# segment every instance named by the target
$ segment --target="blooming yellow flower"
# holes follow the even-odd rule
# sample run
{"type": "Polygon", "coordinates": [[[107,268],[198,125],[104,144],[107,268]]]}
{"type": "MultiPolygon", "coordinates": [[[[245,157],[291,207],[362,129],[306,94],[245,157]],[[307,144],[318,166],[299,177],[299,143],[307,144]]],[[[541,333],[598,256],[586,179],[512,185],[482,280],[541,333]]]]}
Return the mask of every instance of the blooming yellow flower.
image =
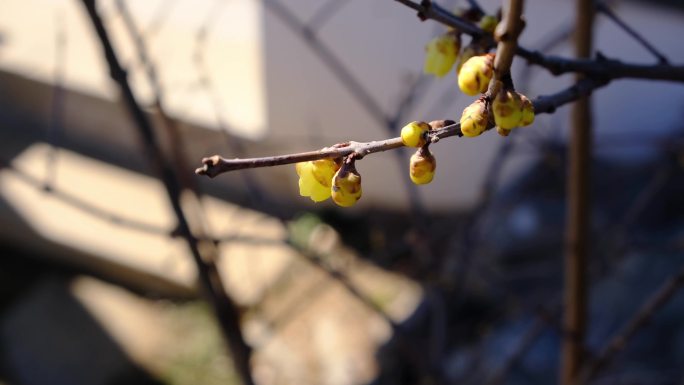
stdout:
{"type": "Polygon", "coordinates": [[[296,170],[299,177],[299,191],[301,196],[308,197],[315,202],[321,202],[331,197],[331,182],[328,181],[327,186],[319,182],[319,181],[314,174],[314,167],[313,162],[300,162],[296,164],[296,170]]]}

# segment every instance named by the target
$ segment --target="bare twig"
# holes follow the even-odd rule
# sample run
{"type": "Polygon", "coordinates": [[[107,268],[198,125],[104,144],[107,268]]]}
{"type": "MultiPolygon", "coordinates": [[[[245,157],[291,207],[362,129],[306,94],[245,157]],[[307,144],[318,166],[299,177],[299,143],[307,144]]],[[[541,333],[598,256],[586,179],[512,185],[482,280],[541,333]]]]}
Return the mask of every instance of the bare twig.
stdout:
{"type": "MultiPolygon", "coordinates": [[[[678,66],[665,64],[647,65],[628,63],[600,56],[596,59],[572,59],[548,55],[548,56],[536,51],[532,51],[519,46],[516,51],[517,55],[525,59],[531,64],[538,65],[545,68],[555,75],[572,72],[584,73],[592,77],[600,77],[606,79],[631,78],[684,82],[684,66],[678,66]]],[[[438,6],[434,1],[430,6],[416,3],[410,0],[394,0],[417,11],[422,20],[431,19],[459,30],[463,33],[480,38],[487,36],[486,32],[478,27],[438,6]]]]}
{"type": "MultiPolygon", "coordinates": [[[[227,159],[217,155],[202,159],[203,166],[195,170],[196,174],[214,177],[223,173],[236,170],[282,165],[327,158],[338,158],[355,154],[358,158],[374,153],[386,151],[404,147],[400,137],[390,139],[367,142],[347,142],[319,150],[285,155],[243,159],[227,159]]],[[[588,95],[595,89],[608,84],[604,80],[585,79],[568,88],[555,94],[537,98],[533,103],[537,114],[554,112],[556,108],[573,101],[584,95],[588,95]]],[[[448,137],[456,136],[461,137],[460,124],[453,124],[434,131],[430,135],[430,141],[435,142],[448,137]]]]}
{"type": "Polygon", "coordinates": [[[487,33],[478,27],[446,10],[434,2],[426,2],[416,3],[410,0],[394,0],[404,5],[417,11],[418,17],[422,20],[432,19],[448,26],[455,28],[461,32],[474,37],[482,37],[487,35],[487,33]]]}
{"type": "MultiPolygon", "coordinates": [[[[584,359],[582,348],[586,329],[587,315],[587,256],[589,245],[589,227],[590,209],[589,196],[592,116],[589,96],[584,96],[575,103],[571,117],[572,129],[568,151],[569,167],[566,186],[567,217],[564,258],[563,321],[564,330],[569,333],[561,339],[561,354],[560,385],[570,385],[576,379],[584,359]]],[[[593,0],[577,0],[576,13],[575,53],[578,58],[585,58],[591,55],[592,48],[594,13],[593,0]]],[[[584,76],[580,74],[576,76],[580,81],[584,76]]]]}
{"type": "Polygon", "coordinates": [[[664,64],[669,64],[668,58],[657,49],[647,40],[629,25],[622,20],[610,7],[610,6],[603,1],[595,1],[596,10],[607,17],[625,31],[629,35],[642,45],[642,46],[658,59],[659,63],[664,64]]]}
{"type": "MultiPolygon", "coordinates": [[[[231,126],[228,122],[223,113],[223,106],[207,65],[205,53],[209,36],[216,21],[221,9],[226,4],[220,0],[211,7],[195,37],[195,47],[193,56],[193,60],[197,73],[200,86],[206,93],[211,101],[216,123],[230,151],[239,156],[244,153],[244,146],[241,139],[231,134],[231,126]]],[[[250,201],[261,207],[265,207],[269,198],[258,182],[252,175],[244,174],[242,178],[246,187],[250,201]]]]}
{"type": "Polygon", "coordinates": [[[120,87],[124,103],[135,122],[145,147],[146,152],[159,173],[166,190],[174,212],[178,221],[178,232],[185,239],[195,262],[202,287],[218,318],[220,327],[226,338],[231,351],[236,370],[245,385],[250,385],[254,384],[251,374],[250,363],[251,349],[244,340],[240,326],[240,313],[236,305],[225,291],[221,277],[214,261],[206,259],[202,252],[201,242],[193,235],[181,205],[181,189],[173,169],[165,159],[157,143],[156,137],[150,121],[138,104],[127,80],[127,74],[121,65],[112,45],[109,36],[97,11],[95,0],[82,0],[85,8],[100,41],[106,61],[109,67],[111,77],[120,87]]]}
{"type": "Polygon", "coordinates": [[[585,384],[610,364],[617,354],[623,350],[627,344],[654,316],[684,285],[684,267],[676,274],[668,279],[641,307],[635,314],[625,325],[603,348],[596,359],[586,369],[582,371],[576,384],[585,384]]]}

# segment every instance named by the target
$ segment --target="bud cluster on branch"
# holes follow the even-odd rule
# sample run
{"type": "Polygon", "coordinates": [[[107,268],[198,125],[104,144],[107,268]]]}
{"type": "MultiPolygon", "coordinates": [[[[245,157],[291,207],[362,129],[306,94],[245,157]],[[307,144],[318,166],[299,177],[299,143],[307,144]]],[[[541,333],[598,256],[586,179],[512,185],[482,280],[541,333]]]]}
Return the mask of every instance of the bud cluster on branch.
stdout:
{"type": "Polygon", "coordinates": [[[599,55],[595,60],[577,60],[544,55],[518,46],[517,40],[524,27],[522,0],[506,0],[500,17],[484,14],[480,9],[456,13],[449,12],[432,1],[418,3],[408,0],[394,0],[416,11],[421,20],[434,20],[446,26],[448,30],[431,40],[425,46],[424,72],[441,78],[449,74],[454,69],[458,86],[463,93],[470,96],[480,95],[475,101],[463,110],[458,124],[448,119],[438,120],[428,123],[416,121],[407,124],[401,131],[401,136],[380,141],[340,143],[320,150],[279,156],[245,159],[227,159],[216,155],[202,159],[203,166],[196,170],[197,174],[213,177],[225,172],[241,169],[296,163],[300,194],[318,202],[331,198],[335,203],[344,207],[352,206],[362,197],[361,176],[356,168],[355,162],[370,154],[405,147],[414,147],[418,150],[410,157],[408,170],[411,181],[419,185],[430,183],[434,177],[436,169],[436,159],[429,149],[429,145],[447,137],[475,137],[493,128],[502,136],[508,136],[514,128],[533,124],[536,114],[554,112],[556,108],[591,93],[594,89],[607,85],[611,80],[624,77],[678,81],[684,81],[684,67],[661,62],[654,65],[627,64],[599,55]],[[533,101],[515,90],[509,68],[515,56],[526,59],[528,63],[540,66],[555,75],[570,72],[583,73],[585,77],[573,86],[552,95],[538,97],[533,101]],[[468,45],[462,47],[463,35],[471,37],[468,45]]]}

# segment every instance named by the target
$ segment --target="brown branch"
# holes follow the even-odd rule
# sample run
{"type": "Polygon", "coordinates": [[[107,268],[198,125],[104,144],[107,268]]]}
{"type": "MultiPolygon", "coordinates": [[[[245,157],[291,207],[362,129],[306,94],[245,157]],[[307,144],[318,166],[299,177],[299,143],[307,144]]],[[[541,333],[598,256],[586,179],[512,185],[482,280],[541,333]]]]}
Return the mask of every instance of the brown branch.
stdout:
{"type": "Polygon", "coordinates": [[[127,79],[127,74],[121,65],[112,45],[107,31],[100,16],[96,11],[96,0],[82,0],[84,6],[101,44],[104,56],[109,67],[111,77],[119,86],[124,103],[136,125],[144,145],[144,150],[159,173],[178,222],[178,232],[185,240],[190,250],[198,271],[199,279],[205,294],[216,312],[220,327],[230,347],[236,371],[245,385],[250,385],[254,384],[251,374],[250,365],[251,348],[245,342],[240,327],[240,313],[237,306],[225,291],[220,274],[213,260],[208,260],[202,252],[204,245],[193,235],[181,204],[181,189],[174,171],[170,164],[166,160],[159,147],[152,125],[147,116],[138,104],[127,79]]]}
{"type": "Polygon", "coordinates": [[[494,81],[490,83],[490,94],[494,97],[497,92],[491,92],[497,81],[503,81],[510,76],[510,69],[518,43],[518,38],[524,27],[524,23],[522,19],[522,15],[524,0],[509,0],[504,3],[502,20],[497,27],[495,33],[495,37],[498,42],[494,66],[494,81]]]}
{"type": "Polygon", "coordinates": [[[627,344],[654,316],[684,285],[684,267],[677,274],[669,278],[641,307],[635,314],[625,325],[605,346],[601,351],[596,359],[583,371],[576,384],[585,384],[611,363],[615,356],[625,348],[627,344]]]}
{"type": "MultiPolygon", "coordinates": [[[[217,155],[202,159],[203,166],[195,170],[196,174],[212,177],[231,171],[254,168],[269,167],[327,158],[339,158],[354,154],[358,158],[371,154],[396,149],[404,146],[399,136],[391,139],[367,142],[349,142],[328,147],[320,150],[276,156],[241,159],[227,159],[217,155]]],[[[607,84],[605,80],[585,79],[570,87],[553,95],[539,97],[533,102],[536,114],[553,113],[558,107],[578,99],[582,96],[590,94],[594,90],[607,84]]],[[[452,124],[434,131],[430,135],[430,141],[435,142],[448,137],[456,136],[461,137],[460,124],[452,124]]]]}
{"type": "MultiPolygon", "coordinates": [[[[537,51],[533,51],[519,46],[516,51],[517,55],[525,59],[531,64],[537,65],[545,68],[555,75],[572,72],[580,72],[592,77],[599,77],[607,79],[630,78],[684,82],[684,66],[663,64],[649,65],[626,63],[600,56],[596,59],[572,59],[555,56],[547,56],[537,51]]],[[[487,33],[475,25],[451,13],[433,2],[429,6],[416,3],[410,0],[394,0],[397,2],[417,11],[422,20],[431,19],[451,27],[456,28],[461,32],[477,38],[487,37],[487,33]]]]}
{"type": "Polygon", "coordinates": [[[415,3],[410,0],[394,0],[404,5],[417,11],[418,17],[422,20],[432,19],[448,26],[455,28],[461,32],[469,35],[473,37],[483,37],[487,35],[487,33],[470,22],[463,19],[446,10],[434,2],[427,2],[415,3]]]}
{"type": "MultiPolygon", "coordinates": [[[[569,164],[566,187],[566,220],[564,262],[563,315],[563,327],[568,333],[561,341],[560,385],[571,385],[576,378],[585,358],[583,348],[587,322],[587,257],[589,245],[590,198],[589,193],[592,123],[591,106],[589,96],[584,96],[575,103],[571,116],[572,131],[568,150],[569,164]]],[[[578,58],[585,58],[591,56],[593,35],[594,11],[593,0],[576,0],[576,27],[574,39],[575,53],[578,58]]],[[[585,75],[577,74],[578,81],[585,75]]]]}

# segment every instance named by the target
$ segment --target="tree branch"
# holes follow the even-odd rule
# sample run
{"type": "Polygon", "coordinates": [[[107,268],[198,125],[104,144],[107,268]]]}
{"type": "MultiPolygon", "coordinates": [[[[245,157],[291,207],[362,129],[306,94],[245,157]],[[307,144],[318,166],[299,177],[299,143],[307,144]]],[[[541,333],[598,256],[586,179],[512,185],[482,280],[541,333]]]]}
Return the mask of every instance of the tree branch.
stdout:
{"type": "MultiPolygon", "coordinates": [[[[319,150],[268,157],[240,159],[227,159],[217,155],[202,159],[203,166],[195,170],[195,174],[214,177],[226,172],[244,169],[267,167],[328,158],[337,158],[344,157],[354,154],[358,158],[371,154],[396,149],[404,146],[399,136],[391,139],[367,142],[348,142],[336,145],[319,150]]],[[[594,90],[608,84],[606,80],[585,79],[568,88],[553,95],[539,97],[533,102],[536,114],[553,113],[558,107],[578,99],[582,96],[591,94],[594,90]]],[[[433,143],[445,138],[456,136],[461,137],[460,124],[452,124],[431,132],[429,139],[433,143]]]]}
{"type": "MultiPolygon", "coordinates": [[[[519,46],[516,51],[517,55],[525,59],[531,64],[537,65],[545,68],[555,75],[571,72],[580,72],[592,77],[600,77],[608,79],[630,78],[684,82],[684,66],[679,66],[665,64],[647,65],[624,63],[618,60],[609,59],[601,55],[596,59],[572,59],[555,56],[547,56],[537,51],[533,51],[519,46]]],[[[421,20],[431,19],[456,29],[475,38],[486,38],[487,33],[475,25],[451,13],[433,2],[428,5],[419,4],[409,0],[393,0],[417,11],[421,20]]]]}
{"type": "MultiPolygon", "coordinates": [[[[504,2],[503,13],[503,18],[497,27],[495,33],[495,37],[498,42],[494,66],[494,80],[503,81],[506,77],[510,76],[510,69],[518,44],[518,38],[524,27],[522,16],[524,0],[510,0],[504,2]]],[[[495,82],[490,82],[490,87],[492,87],[495,82]]],[[[495,97],[495,92],[491,94],[495,97]]]]}
{"type": "MultiPolygon", "coordinates": [[[[589,196],[592,123],[591,105],[589,96],[582,96],[573,106],[571,117],[571,135],[568,150],[569,165],[566,180],[566,219],[564,261],[563,304],[563,325],[568,334],[564,335],[561,341],[560,385],[570,385],[576,379],[585,357],[583,347],[587,324],[587,276],[587,256],[589,248],[590,206],[590,196],[589,196]]],[[[576,0],[575,16],[576,22],[574,41],[574,52],[579,59],[591,56],[593,42],[594,8],[592,0],[576,0]]],[[[577,80],[584,79],[585,74],[576,74],[577,80]]]]}
{"type": "Polygon", "coordinates": [[[253,385],[250,367],[251,348],[245,343],[240,327],[240,313],[236,305],[225,291],[220,274],[213,260],[208,259],[203,255],[201,241],[194,236],[181,206],[181,189],[174,171],[170,164],[166,160],[160,149],[151,123],[137,102],[128,81],[126,72],[120,64],[102,20],[97,12],[95,0],[82,0],[89,17],[100,41],[106,61],[109,67],[111,77],[118,85],[122,94],[123,101],[138,129],[147,154],[159,173],[178,222],[178,232],[186,241],[196,265],[201,284],[208,299],[217,315],[221,329],[230,347],[236,371],[245,385],[253,385]]]}

